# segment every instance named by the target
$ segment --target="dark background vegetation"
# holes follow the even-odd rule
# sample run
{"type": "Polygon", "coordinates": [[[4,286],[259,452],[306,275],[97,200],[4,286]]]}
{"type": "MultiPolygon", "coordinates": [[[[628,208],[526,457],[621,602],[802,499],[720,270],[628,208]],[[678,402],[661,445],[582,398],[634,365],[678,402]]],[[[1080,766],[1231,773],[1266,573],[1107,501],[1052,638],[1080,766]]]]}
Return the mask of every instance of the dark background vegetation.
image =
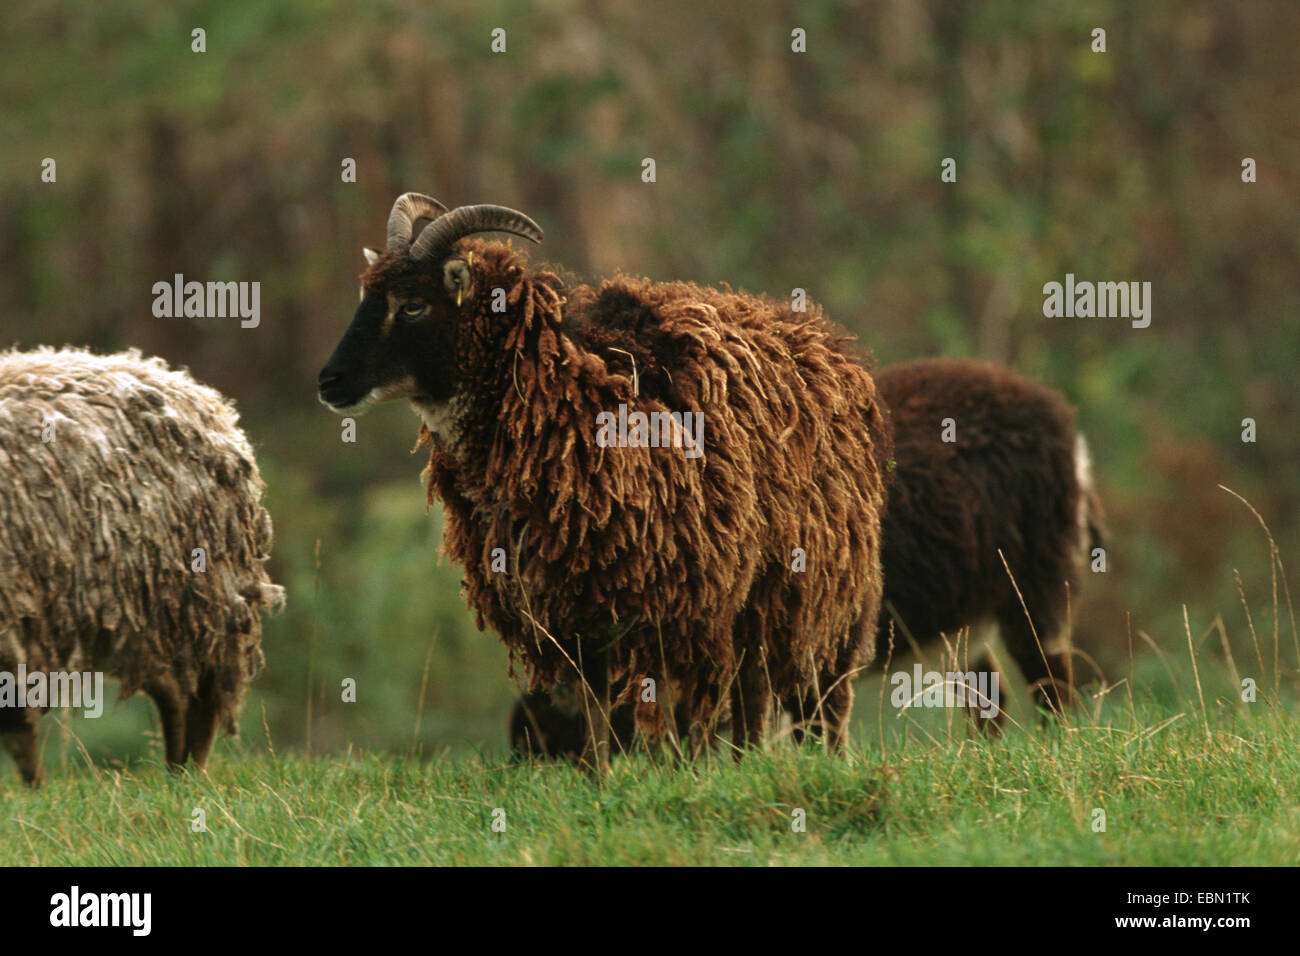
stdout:
{"type": "MultiPolygon", "coordinates": [[[[541,256],[589,278],[617,271],[737,286],[782,297],[803,286],[885,363],[933,354],[994,358],[1067,394],[1091,442],[1111,529],[1110,572],[1090,578],[1076,637],[1105,664],[1126,674],[1130,625],[1170,655],[1186,654],[1181,604],[1201,649],[1217,659],[1216,615],[1241,659],[1254,653],[1232,572],[1238,568],[1261,635],[1273,634],[1267,542],[1248,511],[1216,486],[1225,483],[1253,501],[1286,554],[1298,560],[1295,373],[1300,344],[1299,6],[1291,2],[837,2],[325,2],[18,2],[7,3],[0,49],[0,345],[74,344],[157,353],[235,398],[261,460],[278,537],[271,572],[290,589],[287,611],[266,625],[267,665],[244,716],[246,745],[322,749],[502,746],[510,685],[499,641],[476,630],[458,595],[459,571],[439,563],[440,514],[424,512],[410,411],[389,405],[359,420],[356,444],[341,443],[339,420],[316,403],[314,377],[353,313],[362,245],[379,245],[392,198],[413,188],[455,204],[492,201],[525,209],[547,230],[541,256]],[[1153,283],[1152,326],[1141,331],[1120,320],[1043,318],[1041,286],[1069,272],[1081,279],[1153,283]],[[261,281],[262,324],[153,317],[151,286],[178,273],[189,279],[261,281]],[[359,703],[338,702],[343,677],[359,680],[359,703]],[[492,28],[507,29],[508,53],[489,52],[492,28]],[[958,160],[958,183],[940,183],[942,158],[958,160]],[[1108,53],[1091,53],[1091,29],[1106,28],[1108,53]],[[808,53],[790,52],[792,28],[807,30],[808,53]],[[190,52],[192,28],[207,29],[207,53],[190,52]],[[1259,182],[1242,184],[1241,160],[1257,160],[1259,182]],[[1258,421],[1258,443],[1241,442],[1242,418],[1258,421]],[[641,182],[641,158],[656,159],[658,182],[641,182]],[[57,160],[57,184],[40,182],[43,158],[57,160]],[[357,160],[358,182],[340,181],[343,158],[357,160]]],[[[151,710],[142,697],[120,707],[130,718],[72,724],[98,757],[147,753],[151,710]]]]}

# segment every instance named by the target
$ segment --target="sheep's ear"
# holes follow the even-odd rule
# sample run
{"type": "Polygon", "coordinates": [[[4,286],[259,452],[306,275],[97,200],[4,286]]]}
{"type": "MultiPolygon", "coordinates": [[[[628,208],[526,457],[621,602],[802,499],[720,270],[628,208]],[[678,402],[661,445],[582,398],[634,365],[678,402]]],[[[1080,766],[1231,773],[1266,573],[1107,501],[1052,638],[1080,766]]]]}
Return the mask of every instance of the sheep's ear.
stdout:
{"type": "Polygon", "coordinates": [[[459,306],[470,291],[471,274],[467,261],[457,258],[446,261],[444,265],[444,286],[450,298],[459,306]]]}
{"type": "Polygon", "coordinates": [[[368,265],[373,265],[381,256],[381,252],[375,248],[365,247],[363,250],[363,255],[368,265]]]}

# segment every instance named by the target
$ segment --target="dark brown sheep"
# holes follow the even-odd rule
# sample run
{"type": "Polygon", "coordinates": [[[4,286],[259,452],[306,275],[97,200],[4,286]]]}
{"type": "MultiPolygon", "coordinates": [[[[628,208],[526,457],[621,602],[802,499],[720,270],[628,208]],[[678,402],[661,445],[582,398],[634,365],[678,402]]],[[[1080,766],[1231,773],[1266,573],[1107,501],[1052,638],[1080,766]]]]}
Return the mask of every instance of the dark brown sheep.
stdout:
{"type": "MultiPolygon", "coordinates": [[[[884,637],[892,623],[901,645],[924,648],[965,628],[995,621],[1007,647],[1043,706],[1056,710],[1068,705],[1072,676],[1071,659],[1064,645],[1067,581],[1075,593],[1088,551],[1101,544],[1100,506],[1092,484],[1086,443],[1074,428],[1072,412],[1059,395],[995,365],[965,360],[927,359],[888,367],[874,373],[879,395],[888,408],[896,461],[884,523],[884,595],[878,632],[884,637]],[[951,419],[955,431],[952,442],[943,441],[944,419],[951,419]],[[1008,567],[1023,598],[1016,595],[1008,567]]],[[[553,704],[545,693],[533,693],[516,704],[511,720],[510,739],[515,750],[560,756],[573,754],[573,735],[562,705],[553,704]]],[[[624,748],[631,743],[631,721],[618,709],[613,718],[624,748]]],[[[988,658],[973,669],[986,671],[995,665],[988,658]]]]}
{"type": "MultiPolygon", "coordinates": [[[[586,722],[577,695],[569,683],[558,683],[551,689],[533,691],[522,695],[511,712],[509,735],[515,750],[521,754],[534,754],[578,760],[583,752],[588,735],[586,722]]],[[[615,752],[630,746],[635,734],[635,712],[632,704],[621,704],[613,708],[611,715],[611,729],[615,752]]]]}
{"type": "MultiPolygon", "coordinates": [[[[1076,595],[1090,549],[1101,545],[1101,515],[1086,442],[1075,428],[1073,411],[1058,394],[993,364],[963,360],[927,359],[889,367],[876,377],[890,412],[897,460],[884,541],[886,592],[881,628],[892,618],[896,629],[923,647],[944,635],[991,621],[1043,707],[1057,712],[1069,705],[1073,680],[1072,658],[1067,647],[1067,586],[1076,595]],[[943,420],[951,418],[955,441],[943,441],[943,420]]],[[[975,670],[992,667],[986,658],[975,670]]]]}
{"type": "Polygon", "coordinates": [[[442,501],[446,515],[443,551],[466,568],[466,594],[481,624],[498,631],[535,690],[574,680],[591,733],[582,758],[592,768],[607,764],[609,689],[622,680],[628,698],[649,675],[693,728],[710,728],[731,703],[735,740],[742,745],[760,740],[770,697],[817,714],[833,744],[843,739],[852,700],[851,684],[835,677],[872,656],[880,595],[880,517],[884,504],[888,436],[871,375],[844,335],[813,306],[796,313],[788,303],[685,284],[618,277],[595,286],[568,285],[552,272],[530,268],[509,245],[465,237],[497,229],[540,240],[540,231],[525,215],[498,207],[466,207],[445,213],[435,201],[409,193],[394,206],[386,254],[372,252],[356,317],[319,377],[320,398],[340,413],[355,413],[377,401],[407,398],[422,418],[421,441],[432,445],[427,477],[428,499],[442,501]],[[601,447],[600,415],[621,413],[700,413],[707,428],[700,448],[689,434],[683,447],[601,447]],[[412,242],[414,222],[420,217],[433,220],[412,242]]]}

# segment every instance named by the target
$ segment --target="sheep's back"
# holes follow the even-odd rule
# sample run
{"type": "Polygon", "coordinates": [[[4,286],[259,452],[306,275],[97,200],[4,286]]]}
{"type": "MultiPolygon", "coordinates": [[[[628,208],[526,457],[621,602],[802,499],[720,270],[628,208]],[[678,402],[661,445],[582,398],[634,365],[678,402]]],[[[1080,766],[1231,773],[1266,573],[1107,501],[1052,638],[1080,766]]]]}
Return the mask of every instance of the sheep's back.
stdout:
{"type": "Polygon", "coordinates": [[[0,668],[61,669],[88,667],[107,670],[122,680],[125,695],[163,669],[171,669],[184,688],[193,691],[200,667],[214,667],[221,685],[232,693],[261,666],[259,607],[281,599],[263,566],[271,546],[271,522],[260,502],[263,483],[233,407],[215,391],[136,352],[101,357],[74,349],[0,353],[0,510],[0,668]],[[206,571],[191,571],[192,551],[206,551],[206,571]],[[42,441],[45,426],[52,427],[53,441],[42,441]]]}
{"type": "MultiPolygon", "coordinates": [[[[686,304],[659,306],[667,317],[662,328],[672,331],[679,320],[686,326],[682,337],[696,340],[699,367],[720,370],[725,386],[681,395],[685,404],[705,408],[707,421],[726,421],[726,440],[717,438],[710,452],[734,445],[743,448],[754,491],[746,503],[758,528],[751,543],[758,557],[747,585],[736,653],[761,654],[774,689],[783,694],[805,685],[846,647],[855,623],[865,615],[874,622],[880,599],[880,516],[885,500],[884,462],[889,456],[889,439],[866,359],[849,348],[847,338],[810,303],[808,312],[794,312],[787,303],[682,284],[668,287],[686,304]]],[[[709,507],[729,508],[730,491],[721,487],[709,507]]],[[[872,657],[871,627],[858,660],[872,657]]]]}
{"type": "Polygon", "coordinates": [[[896,463],[885,520],[884,549],[885,598],[920,642],[980,621],[1016,599],[1000,550],[1021,588],[1060,589],[1076,549],[1078,488],[1075,470],[1073,412],[1058,395],[997,366],[968,360],[926,359],[878,369],[875,379],[890,416],[896,463]],[[942,442],[943,421],[953,419],[956,441],[942,442]]]}
{"type": "Polygon", "coordinates": [[[613,644],[619,668],[659,674],[664,667],[725,674],[743,651],[766,654],[777,691],[803,681],[849,639],[850,623],[866,613],[874,621],[879,599],[879,513],[883,504],[882,453],[888,442],[870,373],[815,307],[802,314],[766,299],[671,283],[621,278],[595,289],[571,290],[562,330],[542,333],[537,354],[521,356],[503,405],[496,445],[485,456],[433,454],[429,488],[448,505],[447,554],[467,565],[469,601],[526,661],[542,686],[558,678],[565,659],[534,626],[613,644]],[[675,448],[598,448],[595,416],[623,405],[644,412],[704,412],[704,457],[692,460],[675,448]],[[490,570],[492,548],[507,547],[512,573],[494,575],[490,570]],[[736,622],[743,608],[754,623],[737,642],[736,622]],[[806,570],[795,570],[795,548],[806,553],[806,570]]]}

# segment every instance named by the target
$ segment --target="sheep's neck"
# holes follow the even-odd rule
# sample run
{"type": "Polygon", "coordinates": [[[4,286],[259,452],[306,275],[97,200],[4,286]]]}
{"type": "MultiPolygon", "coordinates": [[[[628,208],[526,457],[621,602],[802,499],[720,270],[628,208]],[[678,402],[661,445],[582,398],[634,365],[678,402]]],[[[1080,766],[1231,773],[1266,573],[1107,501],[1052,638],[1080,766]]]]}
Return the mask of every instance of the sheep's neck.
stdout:
{"type": "Polygon", "coordinates": [[[460,345],[461,386],[440,419],[424,419],[432,432],[444,429],[456,439],[443,445],[453,454],[460,472],[480,469],[494,448],[528,439],[519,429],[536,429],[535,417],[520,410],[521,405],[563,392],[557,382],[565,355],[573,349],[561,329],[562,297],[554,286],[535,284],[525,277],[519,299],[506,317],[483,313],[480,322],[470,327],[460,345]]]}

